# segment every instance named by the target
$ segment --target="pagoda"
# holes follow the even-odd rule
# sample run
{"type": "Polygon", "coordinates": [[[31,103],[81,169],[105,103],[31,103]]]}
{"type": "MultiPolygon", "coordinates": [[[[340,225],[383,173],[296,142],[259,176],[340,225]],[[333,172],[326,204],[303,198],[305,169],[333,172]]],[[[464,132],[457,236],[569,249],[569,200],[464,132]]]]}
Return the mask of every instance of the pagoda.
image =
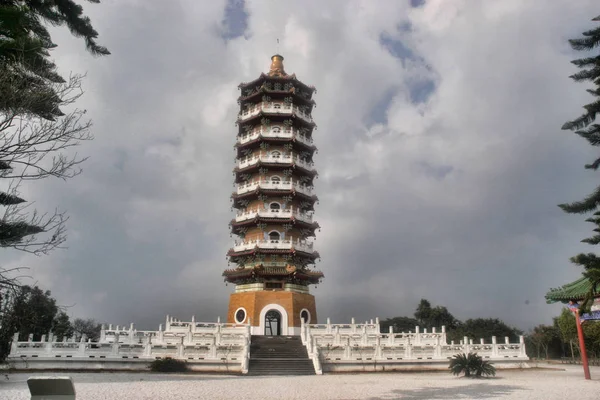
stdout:
{"type": "Polygon", "coordinates": [[[262,73],[255,81],[240,84],[241,95],[238,100],[240,111],[237,118],[236,165],[233,172],[236,189],[231,198],[236,215],[230,223],[231,233],[239,238],[228,252],[229,264],[234,264],[235,268],[224,270],[224,280],[235,285],[235,290],[229,298],[228,323],[250,324],[252,335],[299,335],[301,323],[317,323],[317,316],[314,296],[309,293],[309,285],[319,284],[324,275],[313,268],[319,256],[310,240],[320,226],[313,218],[314,206],[318,199],[313,190],[313,182],[317,175],[312,158],[317,150],[313,143],[312,133],[316,126],[310,114],[316,102],[311,98],[316,89],[297,80],[295,74],[288,75],[284,70],[283,57],[277,54],[271,57],[272,62],[268,74],[262,73]]]}

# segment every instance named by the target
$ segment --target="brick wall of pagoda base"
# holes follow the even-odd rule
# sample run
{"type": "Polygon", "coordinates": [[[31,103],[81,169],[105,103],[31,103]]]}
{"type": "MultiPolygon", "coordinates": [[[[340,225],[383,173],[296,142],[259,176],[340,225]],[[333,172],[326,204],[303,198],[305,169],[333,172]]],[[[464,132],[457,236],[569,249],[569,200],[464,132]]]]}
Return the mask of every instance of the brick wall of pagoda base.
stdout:
{"type": "Polygon", "coordinates": [[[236,293],[231,294],[227,318],[227,323],[236,323],[235,318],[235,314],[238,309],[244,308],[246,312],[246,320],[242,323],[246,323],[250,322],[253,335],[264,335],[265,317],[266,312],[272,309],[279,311],[282,315],[281,335],[299,335],[301,323],[300,314],[305,308],[310,314],[310,323],[317,323],[317,316],[314,295],[299,293],[278,290],[280,291],[260,291],[236,293]]]}

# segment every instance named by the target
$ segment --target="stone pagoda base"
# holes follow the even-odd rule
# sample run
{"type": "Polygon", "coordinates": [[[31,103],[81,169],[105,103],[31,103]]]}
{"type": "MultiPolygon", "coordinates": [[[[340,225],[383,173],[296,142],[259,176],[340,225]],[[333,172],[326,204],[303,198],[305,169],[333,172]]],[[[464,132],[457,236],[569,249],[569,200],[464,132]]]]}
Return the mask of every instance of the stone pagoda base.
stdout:
{"type": "Polygon", "coordinates": [[[308,318],[307,323],[313,324],[317,323],[317,316],[314,296],[310,294],[279,290],[277,291],[255,291],[236,293],[231,294],[227,319],[228,323],[246,324],[250,322],[252,335],[278,334],[283,335],[301,335],[301,315],[308,318]],[[267,330],[267,314],[271,311],[276,311],[271,314],[280,316],[277,328],[273,333],[267,330]]]}

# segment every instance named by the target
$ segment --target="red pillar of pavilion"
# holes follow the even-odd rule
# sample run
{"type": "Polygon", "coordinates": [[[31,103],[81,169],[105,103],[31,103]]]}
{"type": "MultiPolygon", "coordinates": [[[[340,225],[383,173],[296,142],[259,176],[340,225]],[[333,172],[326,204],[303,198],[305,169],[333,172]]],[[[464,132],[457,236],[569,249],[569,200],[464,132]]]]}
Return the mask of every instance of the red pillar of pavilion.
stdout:
{"type": "Polygon", "coordinates": [[[575,315],[576,319],[576,323],[579,342],[580,346],[581,358],[583,366],[585,379],[590,380],[591,378],[585,343],[581,320],[580,317],[578,308],[575,309],[571,308],[575,315]]]}

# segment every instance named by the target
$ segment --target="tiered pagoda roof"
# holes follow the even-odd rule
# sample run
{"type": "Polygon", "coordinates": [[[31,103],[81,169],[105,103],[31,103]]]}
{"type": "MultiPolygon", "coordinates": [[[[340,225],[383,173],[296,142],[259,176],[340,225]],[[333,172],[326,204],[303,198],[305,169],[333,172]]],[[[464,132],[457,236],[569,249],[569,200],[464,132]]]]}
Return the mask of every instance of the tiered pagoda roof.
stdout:
{"type": "Polygon", "coordinates": [[[277,282],[292,284],[291,290],[300,290],[297,285],[304,286],[318,283],[323,276],[321,272],[309,269],[319,257],[308,238],[314,237],[319,225],[313,218],[314,205],[319,200],[313,192],[313,181],[318,175],[313,162],[313,156],[317,150],[313,143],[312,132],[316,127],[311,114],[316,102],[311,98],[316,89],[299,81],[294,74],[287,74],[284,69],[282,56],[274,54],[269,72],[261,74],[255,81],[240,84],[241,94],[238,100],[240,111],[237,120],[238,132],[235,145],[236,155],[236,165],[233,172],[237,189],[230,195],[238,215],[230,221],[231,233],[242,238],[227,253],[230,262],[237,264],[237,268],[224,270],[224,279],[237,285],[265,282],[271,291],[277,282]]]}

